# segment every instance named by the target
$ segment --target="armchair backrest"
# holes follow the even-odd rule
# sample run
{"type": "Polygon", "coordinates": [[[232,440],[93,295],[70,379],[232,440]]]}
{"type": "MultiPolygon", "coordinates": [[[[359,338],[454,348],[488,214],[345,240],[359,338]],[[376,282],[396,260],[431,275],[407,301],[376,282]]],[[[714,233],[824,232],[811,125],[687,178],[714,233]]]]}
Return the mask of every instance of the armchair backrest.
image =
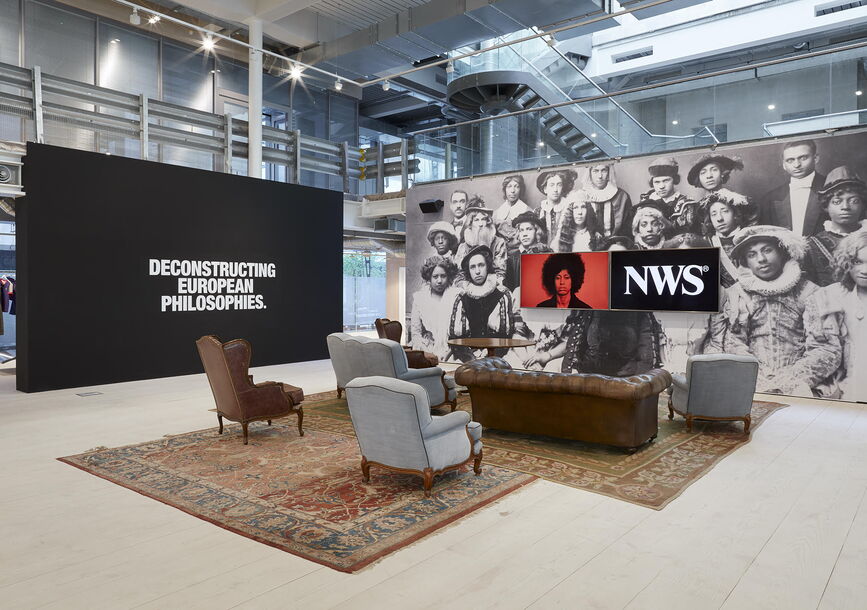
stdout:
{"type": "Polygon", "coordinates": [[[362,453],[370,461],[402,468],[421,470],[430,466],[422,431],[431,423],[430,407],[426,390],[417,384],[384,376],[358,377],[347,384],[346,391],[351,418],[362,453]]]}
{"type": "Polygon", "coordinates": [[[351,380],[360,377],[378,375],[388,377],[400,377],[408,371],[407,357],[404,350],[397,342],[386,339],[374,339],[342,333],[333,333],[327,337],[328,347],[339,387],[346,387],[351,380]]]}
{"type": "Polygon", "coordinates": [[[747,355],[727,354],[703,354],[689,357],[686,374],[689,389],[688,402],[688,410],[699,409],[702,415],[724,417],[749,414],[751,408],[757,380],[759,363],[755,357],[747,355]]]}
{"type": "Polygon", "coordinates": [[[386,318],[380,318],[375,320],[375,326],[379,338],[388,339],[400,343],[403,331],[402,324],[397,321],[393,321],[386,318]]]}
{"type": "Polygon", "coordinates": [[[229,417],[236,417],[242,415],[237,393],[250,387],[248,375],[251,353],[250,343],[245,340],[237,339],[224,343],[217,337],[213,335],[206,335],[196,341],[197,348],[215,400],[218,410],[229,417]]]}

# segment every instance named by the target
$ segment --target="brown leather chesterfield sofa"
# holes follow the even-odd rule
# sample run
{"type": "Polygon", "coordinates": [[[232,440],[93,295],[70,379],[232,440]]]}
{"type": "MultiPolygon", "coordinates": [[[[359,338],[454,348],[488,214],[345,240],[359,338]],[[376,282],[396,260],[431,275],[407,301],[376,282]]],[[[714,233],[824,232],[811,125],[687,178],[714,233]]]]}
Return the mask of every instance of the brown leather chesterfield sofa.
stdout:
{"type": "Polygon", "coordinates": [[[535,372],[515,370],[502,358],[484,358],[463,364],[456,370],[455,381],[469,389],[472,401],[472,418],[485,427],[520,433],[535,434],[616,446],[633,451],[646,442],[656,437],[658,426],[658,394],[673,383],[670,373],[661,369],[653,369],[644,374],[621,378],[592,374],[535,372]]]}

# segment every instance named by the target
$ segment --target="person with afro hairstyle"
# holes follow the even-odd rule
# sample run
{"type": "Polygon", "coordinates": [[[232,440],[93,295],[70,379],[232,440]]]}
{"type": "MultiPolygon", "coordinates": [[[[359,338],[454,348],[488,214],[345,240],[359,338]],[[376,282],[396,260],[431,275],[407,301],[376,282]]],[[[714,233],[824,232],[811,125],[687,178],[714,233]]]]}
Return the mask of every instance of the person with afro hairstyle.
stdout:
{"type": "Polygon", "coordinates": [[[457,267],[451,259],[441,256],[432,256],[425,260],[421,269],[421,276],[424,282],[422,286],[413,296],[410,328],[411,348],[435,354],[440,360],[444,360],[449,353],[448,338],[448,313],[457,295],[457,290],[454,286],[454,282],[459,272],[457,267]]]}
{"type": "Polygon", "coordinates": [[[582,309],[593,309],[590,305],[579,299],[576,295],[583,285],[585,274],[585,266],[580,254],[572,253],[551,254],[542,265],[542,284],[550,298],[537,304],[536,307],[582,309]]]}

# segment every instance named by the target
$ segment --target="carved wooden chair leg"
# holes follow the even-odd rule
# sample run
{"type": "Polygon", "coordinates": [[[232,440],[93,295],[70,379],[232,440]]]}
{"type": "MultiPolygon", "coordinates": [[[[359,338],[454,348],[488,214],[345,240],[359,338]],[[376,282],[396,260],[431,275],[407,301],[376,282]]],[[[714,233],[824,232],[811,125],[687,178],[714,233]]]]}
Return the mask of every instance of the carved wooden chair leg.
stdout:
{"type": "Polygon", "coordinates": [[[433,483],[434,473],[431,468],[425,468],[423,472],[424,480],[423,484],[425,497],[430,497],[433,483]]]}
{"type": "Polygon", "coordinates": [[[456,400],[449,401],[449,403],[451,406],[451,412],[454,412],[457,408],[457,400],[455,399],[456,400]]]}
{"type": "Polygon", "coordinates": [[[370,466],[366,459],[366,457],[362,456],[361,464],[361,468],[363,477],[363,483],[369,483],[370,479],[370,466]]]}
{"type": "Polygon", "coordinates": [[[339,387],[337,387],[337,397],[340,398],[341,398],[343,390],[343,389],[339,387]]]}
{"type": "Polygon", "coordinates": [[[744,418],[744,434],[748,434],[750,433],[751,421],[751,415],[747,414],[744,418]]]}
{"type": "Polygon", "coordinates": [[[268,419],[270,420],[267,420],[267,425],[270,426],[272,425],[272,420],[268,419]]]}
{"type": "Polygon", "coordinates": [[[693,416],[688,414],[685,416],[686,420],[686,424],[687,432],[692,432],[692,426],[693,416]]]}
{"type": "Polygon", "coordinates": [[[299,432],[299,436],[304,436],[304,432],[302,428],[303,418],[303,408],[299,405],[297,408],[298,422],[297,424],[299,432]]]}
{"type": "Polygon", "coordinates": [[[668,417],[669,420],[673,420],[674,416],[673,404],[671,395],[670,393],[667,405],[668,407],[669,412],[668,417]]]}
{"type": "Polygon", "coordinates": [[[218,413],[217,415],[219,424],[219,434],[223,434],[224,427],[223,424],[223,419],[222,415],[218,413]]]}
{"type": "Polygon", "coordinates": [[[248,443],[248,422],[242,422],[243,437],[244,443],[242,444],[247,445],[248,443]]]}
{"type": "Polygon", "coordinates": [[[474,463],[473,470],[476,476],[479,476],[481,472],[481,464],[483,456],[483,450],[475,457],[474,463]]]}

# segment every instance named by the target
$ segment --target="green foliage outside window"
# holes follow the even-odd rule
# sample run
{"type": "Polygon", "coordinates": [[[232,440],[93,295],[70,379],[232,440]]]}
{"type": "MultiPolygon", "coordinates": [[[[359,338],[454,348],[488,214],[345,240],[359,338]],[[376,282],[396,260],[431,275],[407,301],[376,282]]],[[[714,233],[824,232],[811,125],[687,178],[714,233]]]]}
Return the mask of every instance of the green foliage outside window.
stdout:
{"type": "Polygon", "coordinates": [[[343,258],[343,275],[346,277],[386,277],[386,259],[384,254],[358,251],[344,251],[343,258]]]}

